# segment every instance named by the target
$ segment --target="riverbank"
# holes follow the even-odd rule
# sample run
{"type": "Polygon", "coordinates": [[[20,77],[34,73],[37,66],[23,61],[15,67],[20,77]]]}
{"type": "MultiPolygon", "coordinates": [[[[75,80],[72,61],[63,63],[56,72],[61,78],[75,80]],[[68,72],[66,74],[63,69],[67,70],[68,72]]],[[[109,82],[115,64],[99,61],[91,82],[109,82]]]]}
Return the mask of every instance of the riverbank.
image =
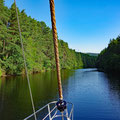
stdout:
{"type": "MultiPolygon", "coordinates": [[[[4,77],[15,76],[24,76],[25,75],[25,71],[20,74],[5,74],[5,72],[1,73],[3,72],[1,72],[0,76],[1,75],[0,77],[4,77]]],[[[35,74],[44,73],[50,71],[56,71],[56,69],[50,69],[48,70],[33,71],[31,72],[29,71],[28,73],[32,75],[35,74]]],[[[80,67],[82,68],[78,68],[68,69],[63,68],[65,69],[61,69],[61,71],[64,70],[71,70],[84,69],[96,69],[95,71],[96,71],[98,70],[95,68],[89,68],[83,67],[85,68],[80,67]]]]}
{"type": "MultiPolygon", "coordinates": [[[[5,71],[1,70],[0,71],[0,77],[5,77],[14,76],[18,76],[25,75],[25,70],[20,74],[6,74],[5,71]]],[[[31,71],[33,72],[28,71],[29,74],[35,74],[43,72],[49,71],[51,70],[41,70],[39,71],[31,71]]],[[[53,71],[54,71],[54,70],[53,69],[53,71]]]]}
{"type": "MultiPolygon", "coordinates": [[[[6,73],[1,71],[3,70],[0,70],[0,77],[4,77],[15,76],[24,76],[25,75],[25,71],[20,74],[4,74],[6,73]]],[[[56,71],[56,69],[48,69],[50,70],[46,70],[34,71],[31,72],[29,70],[28,73],[32,75],[33,74],[37,74],[46,72],[51,71],[56,71]]],[[[84,69],[82,68],[74,68],[74,70],[79,69],[84,69]]],[[[71,69],[67,69],[63,68],[65,69],[60,69],[63,70],[69,70],[71,69]]]]}

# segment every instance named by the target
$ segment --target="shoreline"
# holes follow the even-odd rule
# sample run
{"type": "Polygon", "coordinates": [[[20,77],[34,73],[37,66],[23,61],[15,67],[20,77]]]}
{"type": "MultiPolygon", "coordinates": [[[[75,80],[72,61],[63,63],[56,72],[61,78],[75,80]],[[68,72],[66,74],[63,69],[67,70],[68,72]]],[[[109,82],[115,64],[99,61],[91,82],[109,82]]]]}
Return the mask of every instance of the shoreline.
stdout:
{"type": "MultiPolygon", "coordinates": [[[[0,78],[11,77],[21,76],[25,76],[26,74],[24,72],[20,74],[4,74],[0,76],[0,78]]],[[[28,74],[32,75],[35,74],[42,73],[50,71],[56,71],[56,69],[52,69],[48,70],[44,70],[38,71],[34,72],[36,71],[32,72],[28,72],[28,74]]],[[[82,67],[84,68],[71,68],[72,71],[72,69],[76,70],[77,69],[88,69],[90,68],[82,67]]],[[[65,69],[60,69],[63,70],[71,70],[67,69],[63,68],[65,69]]]]}

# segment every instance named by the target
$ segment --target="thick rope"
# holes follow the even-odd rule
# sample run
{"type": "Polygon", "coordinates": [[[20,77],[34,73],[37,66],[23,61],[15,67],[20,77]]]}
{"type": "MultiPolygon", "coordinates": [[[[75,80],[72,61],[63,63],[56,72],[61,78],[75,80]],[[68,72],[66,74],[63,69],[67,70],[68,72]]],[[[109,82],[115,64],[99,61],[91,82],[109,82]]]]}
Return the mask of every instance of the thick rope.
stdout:
{"type": "Polygon", "coordinates": [[[32,106],[34,115],[34,119],[37,120],[36,113],[35,112],[35,108],[33,98],[31,89],[29,77],[27,68],[25,55],[24,50],[23,42],[22,38],[20,25],[18,13],[17,9],[16,0],[14,0],[16,9],[17,20],[18,24],[19,33],[21,44],[23,56],[25,69],[26,74],[27,78],[28,84],[30,95],[32,106]]]}
{"type": "Polygon", "coordinates": [[[52,25],[53,35],[54,45],[55,57],[56,63],[57,75],[58,83],[59,97],[61,100],[63,99],[62,90],[61,78],[60,69],[59,57],[58,44],[57,35],[56,22],[55,13],[55,9],[54,0],[49,0],[50,4],[51,18],[52,25]]]}

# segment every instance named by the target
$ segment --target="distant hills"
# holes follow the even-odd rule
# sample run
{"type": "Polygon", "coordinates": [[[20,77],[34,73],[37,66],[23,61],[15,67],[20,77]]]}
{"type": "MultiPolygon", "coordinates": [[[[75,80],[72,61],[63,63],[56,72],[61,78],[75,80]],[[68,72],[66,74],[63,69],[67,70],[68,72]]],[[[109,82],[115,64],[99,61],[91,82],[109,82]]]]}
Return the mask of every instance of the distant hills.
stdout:
{"type": "Polygon", "coordinates": [[[91,56],[98,56],[100,54],[98,53],[85,53],[91,56]]]}

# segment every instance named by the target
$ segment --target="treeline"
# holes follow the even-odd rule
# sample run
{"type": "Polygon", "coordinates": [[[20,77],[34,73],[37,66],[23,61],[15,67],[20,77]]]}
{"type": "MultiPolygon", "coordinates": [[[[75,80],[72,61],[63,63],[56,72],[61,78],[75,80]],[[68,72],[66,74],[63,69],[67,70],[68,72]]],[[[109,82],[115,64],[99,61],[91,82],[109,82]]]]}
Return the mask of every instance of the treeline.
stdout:
{"type": "Polygon", "coordinates": [[[107,72],[118,73],[120,72],[120,36],[119,36],[115,39],[110,40],[110,42],[108,46],[108,47],[101,51],[101,52],[98,57],[97,62],[97,66],[99,70],[107,72]]]}
{"type": "MultiPolygon", "coordinates": [[[[43,21],[40,22],[34,19],[29,16],[27,16],[24,10],[21,11],[20,12],[18,8],[18,12],[20,20],[21,29],[23,42],[25,50],[25,53],[27,64],[28,69],[30,73],[39,72],[45,70],[55,69],[54,48],[53,42],[52,31],[43,21]]],[[[16,13],[15,8],[15,4],[12,5],[10,9],[9,9],[5,6],[4,5],[4,0],[0,0],[0,76],[5,74],[10,75],[14,75],[23,74],[25,73],[23,61],[21,46],[18,29],[16,13]]],[[[64,69],[78,68],[89,67],[94,67],[95,61],[96,58],[92,57],[88,55],[77,52],[75,50],[69,49],[68,44],[62,40],[58,40],[59,42],[60,62],[61,68],[64,69]]]]}
{"type": "Polygon", "coordinates": [[[92,55],[94,56],[92,56],[88,54],[81,53],[81,55],[83,63],[83,67],[86,68],[95,68],[96,66],[96,64],[97,56],[92,55]]]}

